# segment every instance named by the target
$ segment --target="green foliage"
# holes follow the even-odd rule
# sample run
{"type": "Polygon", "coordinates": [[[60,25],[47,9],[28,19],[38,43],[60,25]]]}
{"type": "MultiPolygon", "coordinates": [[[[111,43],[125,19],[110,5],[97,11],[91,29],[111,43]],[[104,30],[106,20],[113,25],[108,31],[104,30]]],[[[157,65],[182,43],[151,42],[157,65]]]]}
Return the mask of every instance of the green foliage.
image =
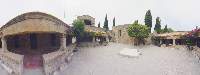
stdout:
{"type": "Polygon", "coordinates": [[[149,26],[149,32],[151,32],[152,22],[152,17],[151,12],[152,11],[148,10],[145,15],[145,26],[146,24],[148,28],[149,26]]]}
{"type": "Polygon", "coordinates": [[[149,27],[145,26],[147,25],[138,24],[138,23],[137,19],[133,24],[129,26],[127,32],[128,30],[128,35],[131,37],[135,37],[135,42],[136,40],[135,45],[140,45],[140,43],[141,43],[145,44],[144,39],[145,37],[146,39],[149,35],[149,27]]]}
{"type": "Polygon", "coordinates": [[[113,26],[115,26],[115,18],[114,16],[113,22],[113,26]]]}
{"type": "Polygon", "coordinates": [[[138,24],[138,21],[135,21],[134,24],[130,25],[128,28],[128,34],[130,37],[134,37],[138,39],[143,39],[148,37],[149,35],[149,31],[148,30],[149,28],[145,25],[138,24]]]}
{"type": "Polygon", "coordinates": [[[85,32],[84,35],[84,37],[94,37],[95,36],[95,32],[85,32]]]}
{"type": "Polygon", "coordinates": [[[81,20],[74,20],[72,24],[73,26],[74,34],[77,38],[78,43],[79,42],[82,36],[83,38],[84,34],[84,27],[85,23],[81,20]]]}
{"type": "Polygon", "coordinates": [[[191,46],[194,44],[192,40],[190,39],[186,39],[186,45],[191,46]]]}
{"type": "Polygon", "coordinates": [[[100,29],[100,23],[99,21],[98,26],[100,29]]]}
{"type": "Polygon", "coordinates": [[[167,33],[175,31],[174,30],[170,28],[167,27],[167,24],[164,29],[161,29],[160,33],[167,33]]]}
{"type": "Polygon", "coordinates": [[[161,21],[159,17],[156,18],[156,23],[154,29],[158,34],[161,33],[162,29],[161,31],[161,21]]]}
{"type": "Polygon", "coordinates": [[[167,25],[165,25],[165,29],[164,27],[163,31],[165,33],[169,32],[168,31],[167,25]]]}
{"type": "Polygon", "coordinates": [[[135,20],[133,24],[138,24],[138,20],[135,20]]]}
{"type": "Polygon", "coordinates": [[[103,28],[106,28],[104,29],[109,30],[108,24],[107,13],[106,15],[103,28]]]}
{"type": "Polygon", "coordinates": [[[175,31],[171,28],[168,28],[168,32],[173,32],[175,31]]]}

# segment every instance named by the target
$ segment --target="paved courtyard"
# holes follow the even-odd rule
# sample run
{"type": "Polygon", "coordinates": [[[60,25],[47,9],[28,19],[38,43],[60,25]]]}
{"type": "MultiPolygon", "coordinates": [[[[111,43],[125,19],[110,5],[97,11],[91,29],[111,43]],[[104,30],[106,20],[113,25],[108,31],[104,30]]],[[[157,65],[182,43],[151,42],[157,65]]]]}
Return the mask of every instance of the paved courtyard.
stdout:
{"type": "Polygon", "coordinates": [[[95,48],[85,48],[76,53],[73,59],[73,60],[66,70],[62,71],[59,75],[200,75],[200,64],[196,58],[189,52],[183,49],[178,50],[169,48],[161,48],[154,46],[150,46],[139,48],[125,45],[110,43],[110,45],[108,46],[103,46],[95,48]],[[121,56],[117,53],[121,50],[126,47],[129,48],[136,48],[141,50],[142,54],[142,55],[137,58],[130,58],[121,56]]]}
{"type": "MultiPolygon", "coordinates": [[[[196,58],[190,52],[183,49],[179,49],[165,48],[161,48],[154,46],[150,46],[140,47],[142,48],[130,46],[120,44],[110,43],[109,46],[104,46],[92,48],[84,48],[79,51],[74,55],[72,60],[68,67],[63,70],[56,75],[200,75],[200,64],[196,58]],[[118,53],[124,48],[134,48],[139,49],[142,53],[142,55],[136,58],[130,58],[122,56],[121,57],[118,53]]],[[[0,68],[0,71],[1,75],[6,74],[7,73],[0,68]]],[[[37,73],[31,72],[26,75],[30,75],[30,73],[34,73],[33,75],[37,73]]]]}

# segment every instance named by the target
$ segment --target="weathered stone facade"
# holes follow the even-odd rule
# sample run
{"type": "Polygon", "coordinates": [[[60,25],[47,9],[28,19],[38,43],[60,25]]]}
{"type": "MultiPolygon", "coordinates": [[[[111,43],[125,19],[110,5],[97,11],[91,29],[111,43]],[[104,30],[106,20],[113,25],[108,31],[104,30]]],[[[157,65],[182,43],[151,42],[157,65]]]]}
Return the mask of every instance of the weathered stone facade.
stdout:
{"type": "MultiPolygon", "coordinates": [[[[44,70],[46,75],[51,75],[57,70],[58,70],[68,63],[69,63],[70,59],[73,54],[73,50],[76,46],[76,44],[73,44],[71,40],[72,40],[72,32],[71,27],[66,24],[57,18],[48,14],[43,13],[39,12],[30,12],[18,16],[10,21],[8,23],[1,27],[0,35],[1,37],[2,48],[0,52],[0,59],[4,65],[5,65],[12,70],[11,74],[18,75],[22,75],[24,66],[24,59],[26,54],[21,54],[15,53],[14,49],[18,50],[17,49],[23,44],[18,42],[19,37],[29,42],[23,43],[24,45],[22,46],[26,46],[28,47],[22,49],[25,49],[26,51],[33,48],[32,47],[33,44],[39,49],[31,51],[34,53],[34,51],[49,51],[47,50],[42,50],[39,48],[45,46],[44,42],[45,43],[48,43],[48,39],[49,40],[56,37],[56,39],[57,37],[59,42],[56,42],[52,41],[54,43],[58,44],[59,48],[57,49],[44,54],[41,54],[43,58],[43,66],[42,66],[44,70]],[[38,42],[42,42],[41,43],[37,45],[37,42],[30,44],[30,42],[33,42],[32,38],[40,38],[38,39],[39,41],[38,42]],[[13,44],[17,47],[12,49],[13,50],[8,50],[10,46],[11,47],[9,43],[13,44]],[[28,44],[32,46],[31,47],[27,46],[28,44]],[[8,39],[10,38],[14,38],[15,39],[8,39]],[[24,35],[23,37],[19,35],[24,35]],[[52,35],[57,34],[54,36],[52,35]],[[32,35],[34,34],[35,36],[32,35]],[[44,34],[46,35],[41,35],[44,34]],[[29,37],[28,39],[26,38],[29,37]]],[[[54,47],[49,47],[50,44],[45,44],[50,48],[54,49],[52,48],[54,47]]],[[[21,42],[23,42],[23,41],[19,41],[21,42]]]]}
{"type": "Polygon", "coordinates": [[[90,41],[84,44],[88,44],[86,45],[81,45],[84,46],[92,46],[97,45],[95,46],[99,45],[95,43],[102,41],[100,42],[108,41],[108,35],[105,29],[104,28],[96,27],[95,24],[95,18],[92,17],[88,15],[84,15],[82,16],[78,16],[77,18],[78,20],[82,20],[85,24],[84,28],[85,26],[85,31],[88,32],[93,32],[94,34],[93,38],[92,36],[93,40],[92,39],[93,43],[92,41],[93,45],[88,43],[92,43],[90,41]],[[99,40],[101,41],[96,41],[99,40]],[[89,22],[91,23],[88,23],[89,22]]]}
{"type": "Polygon", "coordinates": [[[134,38],[129,36],[127,31],[127,27],[128,28],[130,24],[124,24],[126,25],[122,25],[114,26],[112,29],[112,36],[111,34],[113,41],[114,41],[118,43],[130,44],[134,44],[134,38]]]}
{"type": "Polygon", "coordinates": [[[84,21],[86,25],[93,26],[95,26],[95,18],[92,17],[88,15],[81,15],[83,16],[78,16],[77,19],[82,20],[84,21]]]}
{"type": "Polygon", "coordinates": [[[160,34],[156,34],[154,35],[157,42],[159,42],[159,45],[166,45],[164,46],[169,45],[175,46],[178,45],[184,45],[187,43],[184,41],[187,41],[183,38],[181,38],[189,32],[183,31],[175,31],[177,32],[166,33],[160,34]]]}

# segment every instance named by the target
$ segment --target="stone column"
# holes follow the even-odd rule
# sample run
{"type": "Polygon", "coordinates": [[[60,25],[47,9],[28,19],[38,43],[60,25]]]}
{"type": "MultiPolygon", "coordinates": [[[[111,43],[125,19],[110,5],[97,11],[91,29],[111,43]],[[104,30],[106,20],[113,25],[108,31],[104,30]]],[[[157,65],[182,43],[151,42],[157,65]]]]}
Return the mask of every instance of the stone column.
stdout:
{"type": "Polygon", "coordinates": [[[176,45],[175,40],[177,39],[173,39],[173,46],[175,46],[176,45]]]}
{"type": "Polygon", "coordinates": [[[76,37],[72,37],[72,43],[74,44],[76,41],[76,37]]]}
{"type": "Polygon", "coordinates": [[[92,41],[94,42],[92,43],[97,42],[95,41],[96,39],[94,36],[92,41]]]}
{"type": "Polygon", "coordinates": [[[109,38],[110,37],[106,36],[106,42],[109,42],[109,38]]]}
{"type": "Polygon", "coordinates": [[[162,39],[160,39],[160,46],[162,43],[162,39]]]}
{"type": "Polygon", "coordinates": [[[2,45],[2,49],[3,51],[7,51],[7,47],[6,38],[4,37],[1,38],[2,45]]]}
{"type": "Polygon", "coordinates": [[[66,35],[64,34],[62,34],[60,38],[60,48],[61,50],[65,50],[66,48],[66,35]]]}

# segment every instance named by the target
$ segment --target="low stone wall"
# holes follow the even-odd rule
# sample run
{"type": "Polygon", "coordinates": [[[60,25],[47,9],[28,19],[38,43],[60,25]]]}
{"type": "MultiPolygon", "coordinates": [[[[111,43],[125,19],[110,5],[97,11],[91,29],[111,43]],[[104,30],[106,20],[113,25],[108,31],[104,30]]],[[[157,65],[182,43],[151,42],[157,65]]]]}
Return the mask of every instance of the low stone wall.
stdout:
{"type": "Polygon", "coordinates": [[[5,67],[9,67],[7,68],[11,69],[11,75],[22,75],[23,71],[23,60],[24,56],[22,55],[17,54],[9,52],[5,52],[1,51],[0,54],[0,60],[3,62],[1,63],[7,66],[5,67]]]}
{"type": "Polygon", "coordinates": [[[45,75],[53,75],[55,71],[56,72],[58,70],[59,70],[63,67],[67,65],[65,64],[68,64],[71,59],[71,58],[73,54],[73,49],[77,46],[74,44],[69,46],[65,49],[67,50],[58,50],[58,51],[43,55],[43,60],[44,58],[43,62],[44,66],[45,75]]]}
{"type": "Polygon", "coordinates": [[[194,48],[193,53],[200,61],[200,48],[196,46],[192,47],[194,48]]]}

